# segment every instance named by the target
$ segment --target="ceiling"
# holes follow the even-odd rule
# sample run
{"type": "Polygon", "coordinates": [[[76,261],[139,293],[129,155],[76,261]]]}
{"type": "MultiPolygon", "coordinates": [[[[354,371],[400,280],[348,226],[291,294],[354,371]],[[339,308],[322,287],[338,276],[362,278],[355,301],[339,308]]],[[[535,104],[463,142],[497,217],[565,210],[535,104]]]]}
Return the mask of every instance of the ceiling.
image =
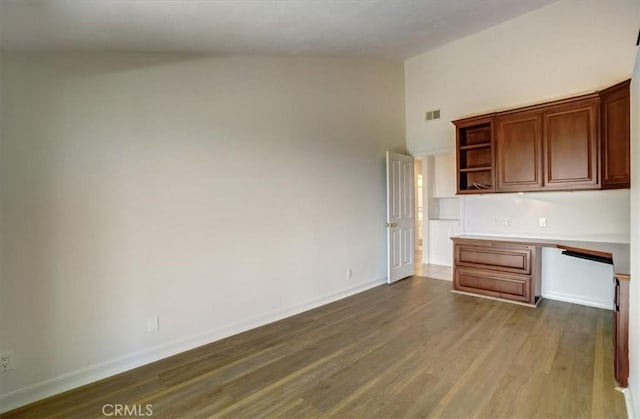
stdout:
{"type": "Polygon", "coordinates": [[[359,56],[397,59],[406,59],[551,3],[556,0],[43,0],[0,0],[0,47],[4,50],[52,51],[99,51],[172,52],[223,55],[229,54],[359,56]]]}

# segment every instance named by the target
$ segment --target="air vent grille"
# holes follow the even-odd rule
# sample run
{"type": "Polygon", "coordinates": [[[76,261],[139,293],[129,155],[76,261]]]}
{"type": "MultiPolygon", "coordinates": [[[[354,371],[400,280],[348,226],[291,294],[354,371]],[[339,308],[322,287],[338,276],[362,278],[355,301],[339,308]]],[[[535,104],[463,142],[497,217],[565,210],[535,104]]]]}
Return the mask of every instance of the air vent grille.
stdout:
{"type": "Polygon", "coordinates": [[[437,110],[427,111],[426,114],[426,118],[424,118],[428,121],[441,118],[440,117],[440,111],[439,109],[437,110]]]}

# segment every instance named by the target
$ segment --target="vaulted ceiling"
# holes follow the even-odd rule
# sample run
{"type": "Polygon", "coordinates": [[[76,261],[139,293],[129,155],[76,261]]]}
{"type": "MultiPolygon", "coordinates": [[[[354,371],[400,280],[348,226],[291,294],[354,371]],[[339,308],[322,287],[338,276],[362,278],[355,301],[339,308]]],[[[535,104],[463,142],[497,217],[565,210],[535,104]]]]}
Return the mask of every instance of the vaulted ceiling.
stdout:
{"type": "Polygon", "coordinates": [[[4,50],[183,52],[203,54],[281,54],[347,56],[366,56],[399,59],[411,57],[554,2],[553,0],[200,0],[0,0],[0,46],[4,50]]]}

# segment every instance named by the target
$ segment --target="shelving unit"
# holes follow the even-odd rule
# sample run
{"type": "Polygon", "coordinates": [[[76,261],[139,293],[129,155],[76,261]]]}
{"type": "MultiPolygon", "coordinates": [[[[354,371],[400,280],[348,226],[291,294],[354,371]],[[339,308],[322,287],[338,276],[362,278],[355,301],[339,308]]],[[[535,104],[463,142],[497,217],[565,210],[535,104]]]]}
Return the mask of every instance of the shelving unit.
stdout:
{"type": "Polygon", "coordinates": [[[457,164],[457,189],[459,194],[494,192],[494,179],[493,126],[493,118],[488,118],[476,120],[467,120],[456,122],[457,130],[457,144],[456,148],[458,153],[457,164]]]}

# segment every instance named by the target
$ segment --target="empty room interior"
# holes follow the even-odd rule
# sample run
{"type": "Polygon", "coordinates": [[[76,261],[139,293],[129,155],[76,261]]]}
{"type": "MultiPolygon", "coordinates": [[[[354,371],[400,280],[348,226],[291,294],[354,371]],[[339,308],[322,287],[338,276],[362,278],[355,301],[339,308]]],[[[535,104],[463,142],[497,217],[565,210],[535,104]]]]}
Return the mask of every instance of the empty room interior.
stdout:
{"type": "Polygon", "coordinates": [[[0,418],[97,417],[620,418],[640,418],[640,4],[639,0],[219,0],[0,0],[0,418]]]}

